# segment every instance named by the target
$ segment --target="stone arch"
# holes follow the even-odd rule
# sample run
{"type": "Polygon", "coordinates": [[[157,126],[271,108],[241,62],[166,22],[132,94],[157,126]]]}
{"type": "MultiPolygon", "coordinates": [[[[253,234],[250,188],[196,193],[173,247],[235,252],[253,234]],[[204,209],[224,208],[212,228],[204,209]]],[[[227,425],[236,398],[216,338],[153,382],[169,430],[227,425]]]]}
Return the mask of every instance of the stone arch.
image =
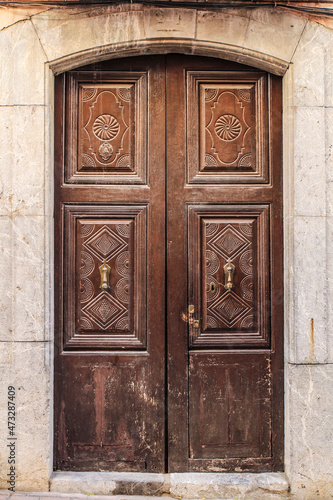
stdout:
{"type": "Polygon", "coordinates": [[[206,56],[233,61],[250,66],[255,67],[280,76],[284,75],[289,65],[284,61],[275,57],[250,49],[245,49],[236,45],[228,45],[223,43],[219,43],[199,40],[177,39],[167,39],[161,38],[150,40],[141,40],[111,44],[101,47],[94,47],[81,52],[67,55],[50,63],[50,67],[55,75],[83,65],[105,60],[142,55],[157,54],[163,54],[175,52],[184,54],[206,56]]]}
{"type": "Polygon", "coordinates": [[[47,15],[43,12],[32,17],[31,19],[48,63],[55,74],[96,61],[118,57],[173,52],[180,52],[186,54],[203,55],[231,60],[259,68],[280,76],[286,72],[302,34],[306,20],[294,14],[277,9],[222,9],[218,11],[210,11],[204,8],[171,8],[137,4],[124,5],[101,7],[90,7],[89,12],[84,8],[52,9],[47,15]]]}

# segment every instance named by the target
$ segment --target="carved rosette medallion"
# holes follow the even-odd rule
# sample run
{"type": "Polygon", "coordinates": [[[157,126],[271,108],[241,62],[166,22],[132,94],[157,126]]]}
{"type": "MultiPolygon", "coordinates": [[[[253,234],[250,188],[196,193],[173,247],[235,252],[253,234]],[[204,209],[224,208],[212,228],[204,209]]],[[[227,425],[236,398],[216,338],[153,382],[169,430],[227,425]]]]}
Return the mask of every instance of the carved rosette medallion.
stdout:
{"type": "Polygon", "coordinates": [[[104,223],[79,221],[81,266],[79,271],[80,279],[79,285],[80,289],[79,317],[80,333],[87,331],[98,333],[129,332],[130,328],[133,302],[133,286],[131,276],[133,264],[130,249],[130,241],[132,233],[131,227],[132,223],[117,221],[104,223]],[[100,267],[105,262],[110,268],[110,285],[105,291],[100,288],[100,267]]]}
{"type": "Polygon", "coordinates": [[[108,114],[104,114],[97,117],[93,124],[93,132],[96,137],[101,140],[111,140],[115,138],[119,132],[120,127],[117,119],[113,116],[108,114]]]}
{"type": "Polygon", "coordinates": [[[225,330],[245,330],[252,329],[254,324],[254,302],[253,249],[254,219],[239,222],[229,221],[222,222],[213,220],[203,220],[206,257],[204,272],[206,292],[206,303],[203,307],[206,327],[209,332],[225,330]],[[234,280],[234,286],[231,292],[226,291],[223,285],[225,280],[223,268],[230,258],[235,267],[234,280]]]}
{"type": "Polygon", "coordinates": [[[81,88],[79,108],[78,169],[85,171],[98,170],[114,172],[121,171],[132,171],[131,158],[133,144],[134,124],[133,119],[132,84],[123,84],[122,88],[114,84],[106,84],[100,87],[82,83],[81,88]],[[126,157],[126,162],[121,159],[126,157]]]}
{"type": "Polygon", "coordinates": [[[222,115],[216,120],[214,129],[217,136],[223,141],[227,141],[227,142],[236,140],[239,136],[241,134],[242,128],[241,124],[238,118],[232,115],[222,115]]]}

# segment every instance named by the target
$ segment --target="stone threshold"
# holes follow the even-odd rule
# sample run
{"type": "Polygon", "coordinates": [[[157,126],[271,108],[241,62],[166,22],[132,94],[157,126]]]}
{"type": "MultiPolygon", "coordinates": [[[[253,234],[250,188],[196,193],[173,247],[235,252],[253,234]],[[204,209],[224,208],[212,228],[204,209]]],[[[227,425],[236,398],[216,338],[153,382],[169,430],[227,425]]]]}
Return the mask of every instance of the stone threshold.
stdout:
{"type": "Polygon", "coordinates": [[[207,499],[246,500],[282,500],[290,497],[289,490],[289,484],[284,473],[172,473],[168,474],[150,473],[108,472],[54,472],[50,481],[50,492],[58,493],[113,496],[120,495],[151,496],[168,496],[183,499],[207,499]]]}

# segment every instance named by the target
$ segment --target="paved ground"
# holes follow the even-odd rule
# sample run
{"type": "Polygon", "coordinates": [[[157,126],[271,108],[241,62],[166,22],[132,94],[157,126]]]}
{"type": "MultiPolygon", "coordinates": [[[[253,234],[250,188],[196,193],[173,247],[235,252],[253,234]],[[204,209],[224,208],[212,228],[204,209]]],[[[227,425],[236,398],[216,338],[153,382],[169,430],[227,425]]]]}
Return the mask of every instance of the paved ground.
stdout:
{"type": "MultiPolygon", "coordinates": [[[[161,497],[149,496],[142,496],[120,495],[115,496],[93,495],[73,494],[69,494],[50,492],[17,492],[13,493],[6,490],[0,490],[0,500],[62,500],[132,500],[181,500],[180,497],[171,497],[167,495],[161,497]]],[[[195,500],[206,500],[204,499],[192,499],[195,500]]]]}

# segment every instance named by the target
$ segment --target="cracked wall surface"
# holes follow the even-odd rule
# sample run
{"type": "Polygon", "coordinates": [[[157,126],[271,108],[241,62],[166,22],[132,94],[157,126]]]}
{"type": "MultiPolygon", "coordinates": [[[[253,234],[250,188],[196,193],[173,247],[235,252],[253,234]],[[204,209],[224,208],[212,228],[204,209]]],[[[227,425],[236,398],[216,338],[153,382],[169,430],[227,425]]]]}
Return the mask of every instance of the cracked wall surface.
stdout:
{"type": "MultiPolygon", "coordinates": [[[[7,433],[7,386],[13,384],[17,388],[18,488],[25,490],[46,490],[52,468],[52,428],[53,250],[53,211],[52,200],[53,158],[52,154],[53,122],[53,74],[97,60],[137,54],[179,52],[208,55],[243,62],[283,76],[284,95],[284,194],[285,262],[285,349],[286,409],[285,413],[286,469],[293,493],[300,499],[333,498],[333,455],[331,443],[333,356],[332,326],[333,224],[332,156],[333,152],[333,89],[332,85],[333,31],[315,22],[277,9],[228,9],[218,12],[196,9],[166,9],[132,4],[112,7],[52,8],[28,8],[0,7],[0,233],[0,263],[1,279],[0,310],[0,380],[0,435],[7,433]]],[[[0,486],[6,488],[7,460],[6,442],[0,441],[0,486]]]]}

